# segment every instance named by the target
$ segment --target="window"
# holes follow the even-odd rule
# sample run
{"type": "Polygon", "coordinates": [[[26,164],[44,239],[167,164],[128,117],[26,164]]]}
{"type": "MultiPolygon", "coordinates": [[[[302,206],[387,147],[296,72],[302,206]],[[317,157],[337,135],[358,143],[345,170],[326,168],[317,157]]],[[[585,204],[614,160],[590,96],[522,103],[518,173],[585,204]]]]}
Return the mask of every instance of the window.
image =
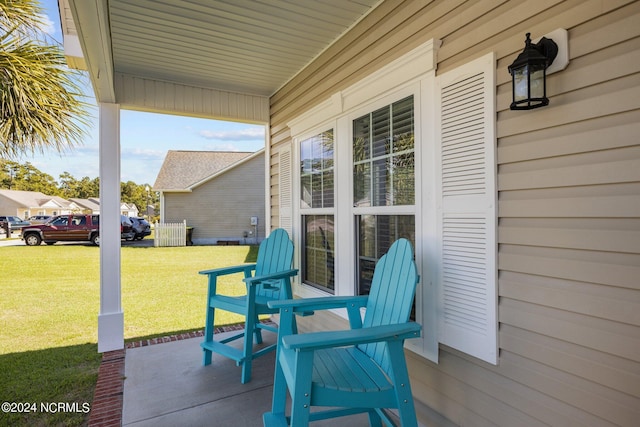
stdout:
{"type": "Polygon", "coordinates": [[[331,293],[335,290],[334,250],[335,246],[334,239],[334,143],[333,130],[329,130],[300,141],[300,205],[302,229],[301,278],[304,283],[321,289],[331,293]]]}
{"type": "Polygon", "coordinates": [[[68,224],[68,217],[66,216],[62,216],[64,217],[59,217],[52,222],[51,224],[55,226],[67,226],[68,224]]]}
{"type": "Polygon", "coordinates": [[[295,137],[301,165],[291,183],[299,185],[300,204],[295,204],[298,263],[304,283],[314,285],[296,287],[296,294],[305,297],[318,296],[318,289],[338,295],[366,294],[369,290],[375,263],[396,239],[403,237],[413,242],[420,278],[415,305],[415,319],[423,325],[422,339],[406,341],[408,347],[437,363],[440,343],[491,363],[497,361],[495,198],[495,76],[496,66],[494,53],[435,76],[439,40],[431,40],[342,90],[287,123],[295,137]],[[332,132],[317,133],[330,127],[332,132]]]}
{"type": "Polygon", "coordinates": [[[376,262],[399,237],[406,237],[415,246],[415,215],[400,214],[394,207],[401,206],[411,206],[415,205],[414,106],[414,96],[409,96],[353,120],[353,189],[357,239],[356,245],[357,269],[356,294],[368,294],[376,262]]]}

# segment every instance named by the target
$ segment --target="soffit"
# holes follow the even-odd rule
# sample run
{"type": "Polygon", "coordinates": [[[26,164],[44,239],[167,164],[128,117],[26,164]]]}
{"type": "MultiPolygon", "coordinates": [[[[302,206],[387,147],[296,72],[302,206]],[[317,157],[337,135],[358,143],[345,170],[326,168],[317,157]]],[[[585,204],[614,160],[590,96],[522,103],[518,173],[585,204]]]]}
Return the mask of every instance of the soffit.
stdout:
{"type": "Polygon", "coordinates": [[[189,85],[264,96],[272,95],[276,91],[371,10],[380,0],[267,0],[263,1],[213,0],[109,0],[108,5],[108,23],[114,72],[189,85]]]}

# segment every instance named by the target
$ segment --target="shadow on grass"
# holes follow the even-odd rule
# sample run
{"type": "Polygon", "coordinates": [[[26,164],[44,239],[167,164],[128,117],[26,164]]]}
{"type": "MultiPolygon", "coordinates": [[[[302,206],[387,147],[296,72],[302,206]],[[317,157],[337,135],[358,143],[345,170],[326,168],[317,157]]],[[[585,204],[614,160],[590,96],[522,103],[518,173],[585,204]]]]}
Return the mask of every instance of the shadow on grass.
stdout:
{"type": "Polygon", "coordinates": [[[0,411],[0,425],[23,426],[79,426],[87,424],[89,417],[88,406],[92,401],[102,356],[97,351],[97,343],[88,343],[80,345],[6,354],[0,355],[0,402],[14,403],[12,412],[0,411]]]}
{"type": "Polygon", "coordinates": [[[257,260],[259,246],[255,245],[251,245],[249,248],[249,252],[248,252],[246,257],[245,260],[246,263],[255,263],[257,260]]]}

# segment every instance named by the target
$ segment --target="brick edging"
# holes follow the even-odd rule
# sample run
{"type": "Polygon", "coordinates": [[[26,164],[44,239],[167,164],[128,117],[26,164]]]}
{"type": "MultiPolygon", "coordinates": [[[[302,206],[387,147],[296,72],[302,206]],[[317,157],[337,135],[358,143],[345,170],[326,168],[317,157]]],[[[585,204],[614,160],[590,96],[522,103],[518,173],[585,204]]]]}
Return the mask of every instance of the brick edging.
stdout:
{"type": "MultiPolygon", "coordinates": [[[[126,349],[142,347],[146,346],[204,336],[204,329],[190,332],[167,336],[127,343],[123,349],[103,353],[101,364],[98,373],[98,377],[90,412],[88,424],[91,427],[113,427],[122,425],[122,414],[125,371],[125,355],[126,349]]],[[[244,323],[215,328],[215,333],[226,332],[243,329],[244,323]]],[[[271,323],[269,320],[262,323],[271,323]]]]}
{"type": "Polygon", "coordinates": [[[89,426],[98,426],[102,427],[121,426],[122,422],[122,410],[124,381],[125,349],[122,349],[103,353],[102,361],[98,372],[98,376],[89,418],[89,426]]]}

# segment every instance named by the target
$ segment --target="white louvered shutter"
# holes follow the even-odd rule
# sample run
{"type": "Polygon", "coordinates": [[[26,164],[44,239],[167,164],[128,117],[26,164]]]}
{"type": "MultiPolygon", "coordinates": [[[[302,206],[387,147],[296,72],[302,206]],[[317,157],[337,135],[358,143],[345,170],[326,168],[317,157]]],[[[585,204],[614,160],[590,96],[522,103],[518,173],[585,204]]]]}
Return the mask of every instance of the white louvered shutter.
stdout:
{"type": "Polygon", "coordinates": [[[279,176],[278,180],[279,184],[279,226],[287,231],[292,238],[293,213],[292,210],[293,205],[292,204],[292,154],[291,147],[287,146],[279,150],[279,176]]]}
{"type": "Polygon", "coordinates": [[[437,160],[439,169],[439,185],[438,230],[440,238],[439,342],[494,364],[497,364],[497,244],[496,230],[497,216],[495,140],[495,57],[492,53],[441,75],[437,79],[438,94],[440,99],[438,119],[439,131],[437,160]]]}

